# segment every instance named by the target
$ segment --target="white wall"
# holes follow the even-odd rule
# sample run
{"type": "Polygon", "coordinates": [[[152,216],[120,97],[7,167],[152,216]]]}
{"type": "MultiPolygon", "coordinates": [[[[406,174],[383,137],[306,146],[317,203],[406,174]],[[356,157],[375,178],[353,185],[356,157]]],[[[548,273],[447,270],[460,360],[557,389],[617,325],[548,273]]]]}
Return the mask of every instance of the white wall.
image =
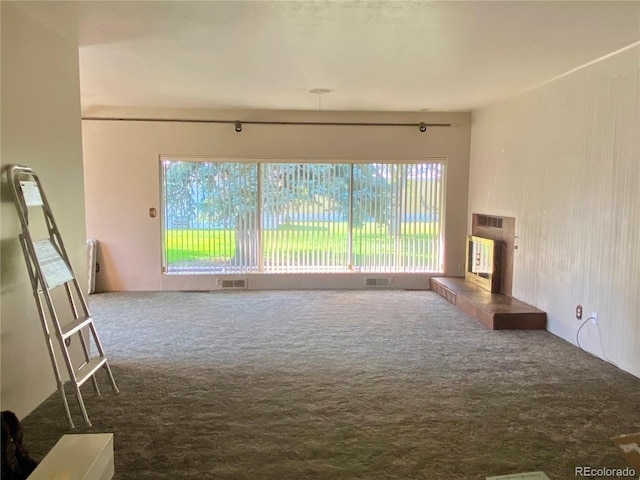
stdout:
{"type": "MultiPolygon", "coordinates": [[[[549,317],[548,330],[575,344],[579,323],[575,317],[576,306],[581,303],[587,316],[597,310],[605,355],[625,370],[640,377],[640,301],[638,297],[640,277],[640,45],[632,47],[508,101],[479,110],[473,114],[470,175],[469,212],[515,216],[519,248],[515,253],[513,295],[546,311],[549,317]]],[[[601,356],[597,328],[589,322],[579,337],[586,348],[601,356]]]]}
{"type": "MultiPolygon", "coordinates": [[[[184,289],[216,289],[216,276],[162,276],[161,271],[161,219],[148,216],[149,207],[160,208],[159,155],[243,157],[336,160],[365,159],[390,161],[406,159],[447,158],[446,252],[445,267],[448,274],[463,274],[457,267],[464,262],[464,240],[466,232],[470,114],[396,114],[390,113],[222,111],[214,112],[128,111],[104,110],[90,114],[122,116],[290,121],[357,122],[456,123],[454,127],[435,127],[422,134],[417,128],[266,125],[245,125],[242,133],[235,133],[233,125],[143,122],[83,121],[87,223],[88,236],[100,242],[98,259],[100,266],[96,287],[98,291],[184,289]]],[[[308,276],[249,275],[249,288],[362,288],[364,281],[355,274],[308,276]]],[[[417,279],[398,274],[395,279],[397,287],[428,287],[427,276],[417,279]]]]}
{"type": "MultiPolygon", "coordinates": [[[[78,49],[20,8],[19,3],[2,1],[1,6],[1,58],[2,80],[1,103],[1,166],[16,163],[29,165],[39,174],[73,265],[83,288],[86,283],[86,247],[80,109],[78,49]]],[[[13,410],[21,417],[30,412],[55,390],[55,383],[23,256],[18,239],[21,227],[3,175],[1,215],[1,322],[0,326],[1,364],[1,408],[13,410]]],[[[64,409],[60,405],[60,415],[64,416],[64,409]]]]}

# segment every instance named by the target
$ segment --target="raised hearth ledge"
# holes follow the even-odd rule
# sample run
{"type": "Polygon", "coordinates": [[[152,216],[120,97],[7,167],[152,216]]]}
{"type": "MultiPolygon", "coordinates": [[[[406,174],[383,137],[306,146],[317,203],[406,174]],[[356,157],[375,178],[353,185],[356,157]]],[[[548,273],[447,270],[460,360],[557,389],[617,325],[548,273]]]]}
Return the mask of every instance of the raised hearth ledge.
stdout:
{"type": "Polygon", "coordinates": [[[462,311],[475,318],[492,330],[509,329],[546,329],[546,321],[547,317],[545,312],[505,294],[497,293],[492,293],[460,277],[431,277],[430,282],[430,288],[462,311]]]}

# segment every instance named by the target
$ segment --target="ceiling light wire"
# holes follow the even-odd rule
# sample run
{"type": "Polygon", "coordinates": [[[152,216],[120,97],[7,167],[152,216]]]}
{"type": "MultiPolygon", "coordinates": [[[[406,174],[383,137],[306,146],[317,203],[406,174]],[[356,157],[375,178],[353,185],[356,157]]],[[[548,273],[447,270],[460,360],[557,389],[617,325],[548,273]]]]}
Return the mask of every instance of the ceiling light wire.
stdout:
{"type": "Polygon", "coordinates": [[[318,110],[321,111],[322,109],[322,96],[328,94],[332,92],[332,90],[327,88],[314,88],[309,91],[309,93],[313,94],[318,95],[318,110]]]}

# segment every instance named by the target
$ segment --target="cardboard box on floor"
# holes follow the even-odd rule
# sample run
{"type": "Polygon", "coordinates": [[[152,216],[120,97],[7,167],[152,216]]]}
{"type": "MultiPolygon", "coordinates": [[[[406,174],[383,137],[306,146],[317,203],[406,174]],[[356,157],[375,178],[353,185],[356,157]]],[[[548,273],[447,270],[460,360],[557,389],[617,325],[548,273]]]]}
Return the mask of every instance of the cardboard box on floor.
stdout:
{"type": "Polygon", "coordinates": [[[618,447],[629,464],[637,470],[635,471],[640,471],[640,432],[632,434],[629,434],[613,437],[612,440],[618,447]]]}

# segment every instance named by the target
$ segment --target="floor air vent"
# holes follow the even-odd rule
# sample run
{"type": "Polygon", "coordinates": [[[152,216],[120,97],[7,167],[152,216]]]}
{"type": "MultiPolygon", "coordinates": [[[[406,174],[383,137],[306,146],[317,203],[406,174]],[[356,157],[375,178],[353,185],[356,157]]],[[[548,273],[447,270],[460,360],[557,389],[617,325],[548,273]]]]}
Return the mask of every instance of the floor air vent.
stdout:
{"type": "Polygon", "coordinates": [[[375,288],[388,287],[392,284],[391,283],[390,279],[386,278],[366,278],[365,281],[365,287],[370,288],[375,288]]]}
{"type": "Polygon", "coordinates": [[[219,280],[219,284],[222,289],[245,289],[247,288],[246,279],[232,279],[226,280],[222,279],[224,280],[219,280]]]}

